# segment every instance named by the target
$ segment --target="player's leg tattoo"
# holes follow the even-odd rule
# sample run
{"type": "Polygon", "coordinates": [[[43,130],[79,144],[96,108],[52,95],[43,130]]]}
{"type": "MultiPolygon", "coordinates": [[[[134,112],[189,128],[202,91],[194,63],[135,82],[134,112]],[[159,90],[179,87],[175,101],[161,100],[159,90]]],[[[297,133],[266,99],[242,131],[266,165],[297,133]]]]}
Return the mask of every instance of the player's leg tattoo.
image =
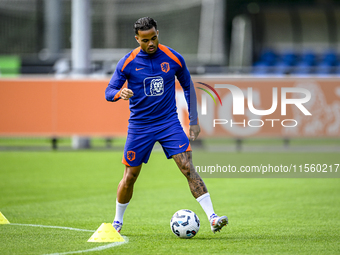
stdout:
{"type": "Polygon", "coordinates": [[[124,204],[129,202],[132,197],[134,184],[136,181],[139,175],[142,165],[136,167],[132,167],[126,166],[124,173],[124,175],[118,186],[117,191],[117,198],[118,202],[124,204]]]}
{"type": "Polygon", "coordinates": [[[196,172],[192,162],[192,151],[187,151],[189,152],[185,152],[177,154],[172,156],[176,163],[179,168],[186,178],[187,178],[191,192],[195,198],[197,198],[204,194],[208,192],[205,184],[197,172],[196,172]]]}

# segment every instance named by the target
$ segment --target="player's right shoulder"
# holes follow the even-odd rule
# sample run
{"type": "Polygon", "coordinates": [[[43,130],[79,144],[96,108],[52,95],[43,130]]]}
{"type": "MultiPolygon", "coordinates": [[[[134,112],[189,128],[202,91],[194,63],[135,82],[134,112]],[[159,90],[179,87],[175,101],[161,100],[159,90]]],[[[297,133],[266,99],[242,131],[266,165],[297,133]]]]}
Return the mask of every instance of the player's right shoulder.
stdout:
{"type": "Polygon", "coordinates": [[[127,54],[119,61],[119,65],[118,65],[122,72],[123,72],[126,67],[133,61],[141,50],[141,48],[139,47],[131,51],[127,54]]]}

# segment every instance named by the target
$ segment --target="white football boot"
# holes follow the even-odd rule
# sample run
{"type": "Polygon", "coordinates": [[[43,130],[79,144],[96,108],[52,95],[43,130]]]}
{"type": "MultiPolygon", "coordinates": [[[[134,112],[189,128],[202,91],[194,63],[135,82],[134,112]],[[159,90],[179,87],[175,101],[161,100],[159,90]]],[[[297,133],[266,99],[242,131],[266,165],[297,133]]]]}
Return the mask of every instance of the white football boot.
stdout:
{"type": "Polygon", "coordinates": [[[122,228],[123,223],[121,223],[118,221],[114,221],[112,225],[113,225],[113,226],[116,230],[119,234],[122,228]]]}
{"type": "Polygon", "coordinates": [[[215,214],[212,214],[210,217],[211,230],[214,232],[212,233],[214,233],[221,230],[222,228],[223,227],[228,224],[228,217],[226,216],[222,216],[220,217],[215,214]]]}

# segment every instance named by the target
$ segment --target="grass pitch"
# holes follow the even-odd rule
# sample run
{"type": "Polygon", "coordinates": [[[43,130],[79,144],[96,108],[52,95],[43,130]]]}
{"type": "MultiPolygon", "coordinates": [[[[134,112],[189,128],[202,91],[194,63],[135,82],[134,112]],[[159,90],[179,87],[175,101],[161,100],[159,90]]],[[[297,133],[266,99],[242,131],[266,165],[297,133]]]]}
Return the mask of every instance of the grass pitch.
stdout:
{"type": "MultiPolygon", "coordinates": [[[[340,179],[289,178],[208,178],[204,179],[211,195],[216,213],[229,216],[229,225],[219,233],[213,234],[210,229],[209,222],[200,206],[191,195],[186,181],[172,160],[167,160],[162,152],[154,151],[148,164],[144,165],[140,176],[135,186],[135,192],[124,218],[123,235],[128,237],[128,243],[100,251],[93,251],[85,254],[277,254],[340,254],[340,179]],[[171,232],[169,224],[171,216],[179,209],[192,209],[201,219],[201,229],[193,239],[179,239],[171,232]]],[[[14,224],[0,225],[0,254],[68,254],[72,251],[84,251],[108,244],[86,242],[102,222],[111,222],[114,216],[115,206],[116,188],[123,174],[121,159],[122,152],[104,151],[92,151],[62,152],[0,152],[0,210],[11,223],[57,226],[82,229],[87,231],[80,231],[14,224]]],[[[245,161],[249,164],[260,165],[268,154],[258,153],[227,153],[220,156],[231,159],[234,165],[245,161]]],[[[300,164],[312,162],[339,163],[339,153],[300,153],[300,164]]],[[[270,153],[270,157],[289,163],[293,157],[297,165],[296,153],[270,153]]],[[[200,157],[200,151],[193,156],[200,157]]]]}

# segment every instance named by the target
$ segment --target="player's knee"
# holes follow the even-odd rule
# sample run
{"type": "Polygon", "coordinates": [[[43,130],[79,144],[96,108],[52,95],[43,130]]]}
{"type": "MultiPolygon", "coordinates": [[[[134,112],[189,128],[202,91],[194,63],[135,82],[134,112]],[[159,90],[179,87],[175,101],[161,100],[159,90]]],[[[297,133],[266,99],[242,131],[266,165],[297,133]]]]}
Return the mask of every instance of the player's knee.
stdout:
{"type": "Polygon", "coordinates": [[[123,181],[123,185],[129,187],[129,186],[134,185],[135,181],[136,182],[138,176],[139,175],[134,173],[128,172],[124,177],[123,181]]]}

